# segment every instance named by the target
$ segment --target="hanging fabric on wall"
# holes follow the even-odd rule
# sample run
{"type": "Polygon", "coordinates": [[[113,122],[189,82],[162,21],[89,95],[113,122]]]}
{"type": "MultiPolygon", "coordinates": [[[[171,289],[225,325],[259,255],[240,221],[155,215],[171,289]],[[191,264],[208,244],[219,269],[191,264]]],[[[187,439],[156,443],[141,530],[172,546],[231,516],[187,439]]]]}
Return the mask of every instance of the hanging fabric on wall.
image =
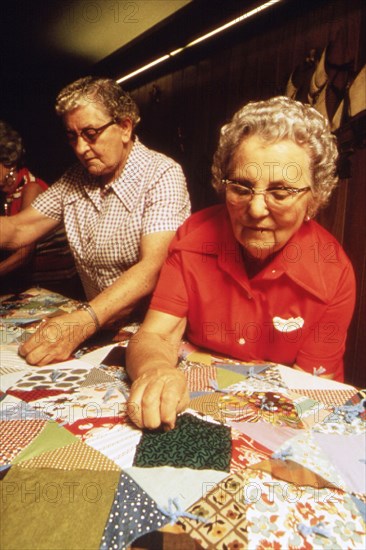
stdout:
{"type": "Polygon", "coordinates": [[[286,87],[286,96],[310,104],[324,116],[328,118],[332,131],[336,131],[348,118],[354,116],[351,111],[360,112],[365,106],[365,76],[361,71],[355,80],[355,62],[357,47],[357,38],[347,27],[342,25],[334,31],[333,36],[323,48],[320,57],[316,53],[316,48],[311,49],[304,62],[300,63],[291,74],[286,87]],[[349,90],[353,85],[354,109],[350,108],[349,90]]]}

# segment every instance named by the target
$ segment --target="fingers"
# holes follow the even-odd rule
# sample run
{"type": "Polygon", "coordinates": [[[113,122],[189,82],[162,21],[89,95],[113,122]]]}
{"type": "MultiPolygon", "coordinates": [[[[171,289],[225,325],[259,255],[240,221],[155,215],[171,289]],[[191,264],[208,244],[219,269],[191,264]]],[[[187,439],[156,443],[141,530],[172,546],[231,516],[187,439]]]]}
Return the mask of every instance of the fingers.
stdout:
{"type": "Polygon", "coordinates": [[[157,373],[152,373],[147,376],[145,375],[135,381],[132,386],[129,401],[127,407],[127,411],[132,421],[138,426],[142,428],[155,429],[162,426],[166,429],[173,429],[175,425],[177,413],[184,409],[188,405],[189,399],[189,395],[184,376],[176,370],[169,369],[169,374],[165,376],[157,375],[157,373]]]}
{"type": "Polygon", "coordinates": [[[33,365],[44,366],[56,361],[62,361],[68,359],[72,350],[61,339],[56,343],[54,343],[44,339],[35,333],[28,341],[27,343],[20,346],[18,351],[20,355],[24,357],[29,364],[33,365]]]}
{"type": "Polygon", "coordinates": [[[159,427],[161,423],[160,412],[160,397],[163,391],[164,383],[161,379],[159,380],[147,380],[141,381],[139,380],[133,384],[128,405],[128,413],[132,421],[140,427],[145,427],[150,429],[154,429],[159,427]]]}
{"type": "Polygon", "coordinates": [[[73,350],[82,341],[77,336],[76,331],[70,332],[71,323],[65,320],[66,316],[61,320],[50,320],[42,322],[35,333],[25,342],[21,344],[18,350],[19,354],[24,357],[29,364],[34,365],[43,366],[51,363],[55,361],[63,361],[69,358],[73,350]]]}
{"type": "Polygon", "coordinates": [[[181,385],[167,383],[164,388],[164,392],[161,397],[160,408],[160,415],[161,423],[169,429],[173,429],[175,426],[177,413],[182,411],[188,406],[189,400],[189,395],[187,387],[182,388],[181,385]]]}

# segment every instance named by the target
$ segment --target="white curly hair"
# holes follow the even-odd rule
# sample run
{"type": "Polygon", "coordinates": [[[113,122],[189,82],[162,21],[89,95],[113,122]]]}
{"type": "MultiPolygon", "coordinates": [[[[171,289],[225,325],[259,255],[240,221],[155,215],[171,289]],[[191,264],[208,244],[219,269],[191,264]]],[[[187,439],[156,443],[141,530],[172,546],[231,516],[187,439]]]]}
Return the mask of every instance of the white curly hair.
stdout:
{"type": "Polygon", "coordinates": [[[128,93],[123,90],[115,80],[107,78],[87,76],[75,81],[63,88],[57,96],[55,108],[57,115],[62,116],[76,108],[80,105],[85,104],[85,101],[100,104],[111,117],[117,121],[121,121],[127,118],[131,120],[133,127],[137,125],[140,119],[138,106],[128,93]]]}
{"type": "Polygon", "coordinates": [[[305,148],[309,155],[312,177],[311,184],[313,199],[309,207],[308,216],[315,216],[319,209],[326,205],[334,188],[337,184],[338,179],[336,174],[338,153],[335,136],[331,132],[327,119],[311,106],[289,98],[285,96],[278,96],[270,99],[249,103],[235,113],[231,121],[222,127],[218,147],[214,155],[212,167],[212,185],[221,196],[224,192],[225,187],[222,182],[227,173],[232,156],[242,140],[254,135],[259,136],[266,142],[273,143],[288,139],[305,148]]]}

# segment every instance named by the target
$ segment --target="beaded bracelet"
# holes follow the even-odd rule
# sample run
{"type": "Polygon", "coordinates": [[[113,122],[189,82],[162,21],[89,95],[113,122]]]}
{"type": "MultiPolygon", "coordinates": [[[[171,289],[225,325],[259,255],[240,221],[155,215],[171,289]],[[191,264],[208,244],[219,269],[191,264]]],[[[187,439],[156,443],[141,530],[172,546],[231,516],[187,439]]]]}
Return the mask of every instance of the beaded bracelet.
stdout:
{"type": "Polygon", "coordinates": [[[84,303],[79,304],[76,309],[78,310],[82,310],[87,311],[92,318],[94,322],[97,331],[98,330],[102,327],[101,326],[97,316],[91,305],[87,302],[82,302],[84,303]]]}

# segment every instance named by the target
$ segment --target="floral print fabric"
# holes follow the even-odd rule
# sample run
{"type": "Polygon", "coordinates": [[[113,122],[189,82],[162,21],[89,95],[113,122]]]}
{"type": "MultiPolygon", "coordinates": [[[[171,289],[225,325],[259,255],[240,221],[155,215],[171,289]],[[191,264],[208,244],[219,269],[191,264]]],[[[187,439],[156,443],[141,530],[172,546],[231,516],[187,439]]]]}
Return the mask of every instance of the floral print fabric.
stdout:
{"type": "Polygon", "coordinates": [[[205,549],[225,550],[264,549],[280,550],[284,548],[292,549],[329,548],[366,548],[365,526],[350,496],[336,490],[299,487],[295,488],[290,484],[278,480],[274,481],[271,476],[265,473],[246,470],[240,474],[230,475],[194,505],[189,508],[190,512],[205,518],[205,522],[182,518],[179,522],[183,529],[205,549]],[[322,521],[331,533],[329,538],[312,534],[305,537],[299,533],[299,524],[313,526],[322,521]]]}

